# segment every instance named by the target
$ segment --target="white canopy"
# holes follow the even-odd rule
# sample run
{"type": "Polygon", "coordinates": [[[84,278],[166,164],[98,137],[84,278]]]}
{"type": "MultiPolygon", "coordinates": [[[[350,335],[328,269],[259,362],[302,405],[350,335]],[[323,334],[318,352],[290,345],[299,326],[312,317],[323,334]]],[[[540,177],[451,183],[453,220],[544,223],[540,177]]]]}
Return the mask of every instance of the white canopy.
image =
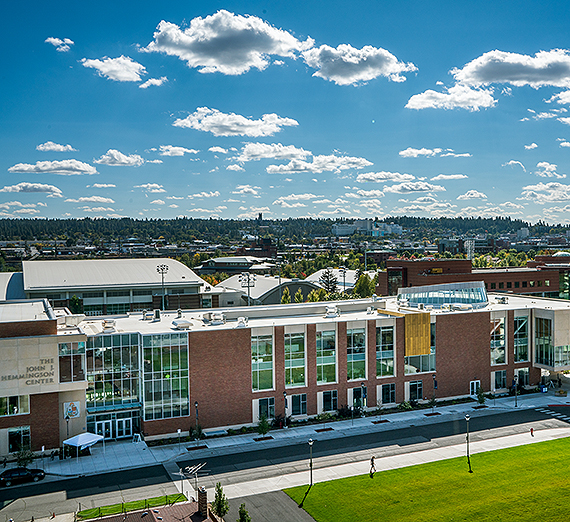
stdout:
{"type": "Polygon", "coordinates": [[[100,435],[89,433],[82,433],[63,441],[63,444],[71,446],[78,447],[82,450],[95,444],[100,441],[104,440],[104,437],[100,435]]]}

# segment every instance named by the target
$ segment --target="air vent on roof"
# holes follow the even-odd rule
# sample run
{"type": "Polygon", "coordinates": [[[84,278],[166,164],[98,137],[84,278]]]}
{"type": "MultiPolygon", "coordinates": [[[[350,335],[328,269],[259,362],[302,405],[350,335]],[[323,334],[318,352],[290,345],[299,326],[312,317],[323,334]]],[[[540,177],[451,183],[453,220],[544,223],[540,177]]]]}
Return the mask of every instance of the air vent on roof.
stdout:
{"type": "Polygon", "coordinates": [[[102,321],[102,326],[104,331],[114,331],[115,325],[115,320],[113,319],[107,319],[102,321]]]}
{"type": "Polygon", "coordinates": [[[236,328],[243,328],[247,327],[248,323],[248,318],[246,317],[238,317],[237,322],[236,328]]]}
{"type": "Polygon", "coordinates": [[[155,309],[154,312],[154,321],[160,321],[161,319],[161,313],[160,309],[155,309]]]}
{"type": "Polygon", "coordinates": [[[504,296],[501,296],[496,298],[496,302],[500,304],[508,304],[508,297],[504,296]]]}
{"type": "Polygon", "coordinates": [[[176,319],[172,321],[172,324],[176,330],[186,330],[191,328],[192,324],[188,319],[176,319]]]}
{"type": "Polygon", "coordinates": [[[331,306],[326,306],[325,317],[326,318],[332,318],[340,316],[337,305],[329,305],[331,306]]]}
{"type": "Polygon", "coordinates": [[[182,311],[183,310],[179,309],[177,311],[177,316],[178,318],[182,318],[183,316],[182,311]]]}
{"type": "Polygon", "coordinates": [[[83,314],[75,314],[73,315],[65,316],[65,326],[68,327],[76,327],[84,320],[86,316],[83,314]]]}

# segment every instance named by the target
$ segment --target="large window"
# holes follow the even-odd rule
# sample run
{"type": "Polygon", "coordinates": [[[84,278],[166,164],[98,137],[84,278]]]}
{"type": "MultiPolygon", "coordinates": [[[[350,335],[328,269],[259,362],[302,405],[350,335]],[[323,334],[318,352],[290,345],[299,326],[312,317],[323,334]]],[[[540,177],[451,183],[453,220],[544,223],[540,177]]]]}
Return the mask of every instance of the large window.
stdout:
{"type": "Polygon", "coordinates": [[[518,377],[518,381],[520,386],[528,386],[529,384],[529,369],[528,367],[526,368],[520,368],[516,370],[518,377]]]}
{"type": "Polygon", "coordinates": [[[365,328],[361,329],[351,329],[347,330],[347,379],[350,380],[366,379],[366,343],[365,328]]]}
{"type": "Polygon", "coordinates": [[[29,394],[20,396],[0,397],[0,416],[9,416],[23,414],[29,414],[30,410],[29,403],[29,394]]]}
{"type": "Polygon", "coordinates": [[[285,385],[288,387],[305,386],[305,338],[303,333],[285,334],[284,344],[285,356],[285,385]]]}
{"type": "Polygon", "coordinates": [[[503,318],[491,320],[491,365],[505,364],[506,360],[505,339],[505,319],[503,318]]]}
{"type": "Polygon", "coordinates": [[[553,367],[554,365],[554,351],[552,343],[552,322],[550,319],[540,318],[535,318],[536,346],[536,363],[553,367]]]}
{"type": "Polygon", "coordinates": [[[82,341],[78,342],[59,343],[58,347],[59,353],[59,383],[85,381],[85,360],[86,346],[85,342],[82,341]]]}
{"type": "Polygon", "coordinates": [[[123,314],[129,312],[131,307],[129,303],[116,303],[114,304],[107,304],[107,314],[112,315],[119,314],[123,314]]]}
{"type": "Polygon", "coordinates": [[[382,404],[392,404],[396,402],[396,396],[395,383],[389,383],[387,384],[383,384],[381,388],[381,400],[382,404]]]}
{"type": "Polygon", "coordinates": [[[189,415],[188,345],[188,333],[173,333],[171,334],[159,334],[142,336],[144,367],[143,371],[144,385],[144,420],[154,420],[185,416],[189,415]]]}
{"type": "Polygon", "coordinates": [[[273,419],[275,416],[275,400],[273,397],[267,398],[259,399],[259,418],[264,417],[268,419],[273,419]]]}
{"type": "Polygon", "coordinates": [[[334,330],[329,331],[316,332],[317,367],[317,383],[320,384],[336,382],[336,335],[334,330]]]}
{"type": "Polygon", "coordinates": [[[410,397],[410,401],[419,400],[423,399],[423,385],[422,381],[412,381],[409,383],[410,397]]]}
{"type": "Polygon", "coordinates": [[[523,362],[529,360],[528,339],[528,317],[524,316],[522,317],[514,317],[514,362],[523,362]]]}
{"type": "Polygon", "coordinates": [[[499,371],[495,371],[494,374],[494,378],[495,390],[504,389],[508,388],[507,387],[506,374],[506,370],[503,370],[499,371]]]}
{"type": "Polygon", "coordinates": [[[292,395],[292,415],[306,415],[307,411],[307,398],[305,394],[292,395]]]}
{"type": "Polygon", "coordinates": [[[8,453],[16,453],[22,450],[31,450],[31,441],[30,426],[20,426],[22,427],[9,428],[8,433],[8,453]]]}
{"type": "Polygon", "coordinates": [[[273,337],[270,335],[266,336],[252,336],[251,340],[252,374],[252,390],[256,391],[273,389],[273,337]]]}
{"type": "Polygon", "coordinates": [[[410,374],[430,372],[436,371],[436,350],[435,323],[430,323],[430,354],[424,354],[411,356],[407,356],[404,358],[405,368],[405,374],[410,374]]]}
{"type": "Polygon", "coordinates": [[[338,410],[338,399],[337,390],[331,390],[323,392],[323,411],[327,412],[334,411],[338,410]]]}
{"type": "Polygon", "coordinates": [[[392,376],[394,375],[394,326],[387,326],[385,327],[376,327],[376,365],[377,377],[392,376]]]}

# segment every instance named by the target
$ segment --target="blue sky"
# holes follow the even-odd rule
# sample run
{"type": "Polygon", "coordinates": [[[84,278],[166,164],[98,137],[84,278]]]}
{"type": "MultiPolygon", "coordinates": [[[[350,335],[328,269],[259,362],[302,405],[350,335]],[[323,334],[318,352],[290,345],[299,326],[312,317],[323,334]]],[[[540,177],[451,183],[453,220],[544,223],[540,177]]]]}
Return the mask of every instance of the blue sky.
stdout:
{"type": "Polygon", "coordinates": [[[263,213],[266,218],[306,217],[467,216],[502,216],[554,223],[570,223],[570,13],[567,2],[407,1],[354,1],[128,2],[102,2],[6,2],[2,5],[3,39],[0,123],[0,217],[98,217],[173,218],[177,216],[247,218],[263,213]]]}

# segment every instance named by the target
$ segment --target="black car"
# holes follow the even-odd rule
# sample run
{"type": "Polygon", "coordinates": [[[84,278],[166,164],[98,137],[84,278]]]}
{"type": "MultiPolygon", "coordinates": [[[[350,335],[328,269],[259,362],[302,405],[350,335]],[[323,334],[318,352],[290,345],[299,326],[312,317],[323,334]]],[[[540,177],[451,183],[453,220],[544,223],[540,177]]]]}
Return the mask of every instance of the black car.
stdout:
{"type": "Polygon", "coordinates": [[[45,472],[40,469],[30,469],[19,467],[7,470],[0,474],[0,485],[9,486],[13,484],[27,482],[36,482],[45,478],[45,472]]]}

